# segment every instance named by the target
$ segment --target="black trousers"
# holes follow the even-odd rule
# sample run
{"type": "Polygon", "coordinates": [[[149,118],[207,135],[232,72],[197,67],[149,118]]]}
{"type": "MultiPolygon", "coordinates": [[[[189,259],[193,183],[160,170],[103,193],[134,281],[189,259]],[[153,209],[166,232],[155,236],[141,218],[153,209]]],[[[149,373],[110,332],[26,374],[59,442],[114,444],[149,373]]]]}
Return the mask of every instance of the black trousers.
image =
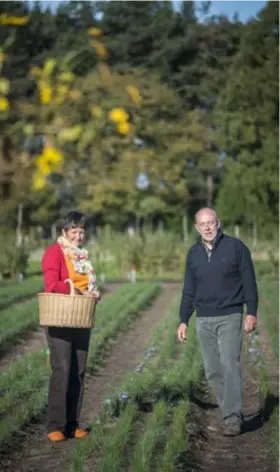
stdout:
{"type": "Polygon", "coordinates": [[[84,380],[90,337],[90,329],[86,328],[70,328],[48,327],[46,330],[46,335],[50,351],[50,359],[52,372],[49,384],[48,403],[48,409],[47,432],[69,430],[70,431],[78,427],[84,391],[84,380]]]}

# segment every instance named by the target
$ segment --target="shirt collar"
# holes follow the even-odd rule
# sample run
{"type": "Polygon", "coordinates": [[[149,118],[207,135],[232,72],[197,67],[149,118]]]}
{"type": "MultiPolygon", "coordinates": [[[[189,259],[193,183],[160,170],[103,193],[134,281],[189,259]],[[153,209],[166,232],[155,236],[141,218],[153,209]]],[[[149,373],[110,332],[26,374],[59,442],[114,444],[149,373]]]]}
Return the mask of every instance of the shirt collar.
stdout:
{"type": "Polygon", "coordinates": [[[199,239],[201,244],[205,247],[207,251],[211,252],[214,248],[222,236],[223,232],[219,229],[215,238],[213,241],[213,244],[212,248],[209,248],[205,243],[201,237],[199,239]]]}

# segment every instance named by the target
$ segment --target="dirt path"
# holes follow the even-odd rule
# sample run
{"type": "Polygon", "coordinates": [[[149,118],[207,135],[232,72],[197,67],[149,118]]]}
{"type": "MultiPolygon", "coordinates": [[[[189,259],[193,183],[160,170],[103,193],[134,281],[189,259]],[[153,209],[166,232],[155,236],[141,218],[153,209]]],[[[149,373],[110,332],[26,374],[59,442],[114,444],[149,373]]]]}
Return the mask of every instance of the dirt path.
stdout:
{"type": "MultiPolygon", "coordinates": [[[[47,347],[44,329],[43,327],[39,327],[36,331],[30,331],[22,335],[22,338],[16,342],[16,343],[6,347],[4,351],[0,353],[0,373],[6,369],[10,364],[16,361],[20,358],[26,353],[37,352],[42,350],[47,347]]],[[[103,294],[103,298],[111,294],[118,288],[123,284],[120,283],[105,284],[105,291],[103,294]]]]}
{"type": "MultiPolygon", "coordinates": [[[[206,393],[202,402],[198,401],[194,408],[196,420],[194,440],[197,435],[197,440],[194,446],[195,451],[191,460],[192,466],[185,471],[222,472],[274,472],[278,470],[271,453],[269,441],[271,426],[268,413],[267,421],[263,420],[261,395],[257,372],[254,366],[255,361],[248,355],[248,347],[245,343],[242,367],[243,373],[244,415],[244,427],[241,435],[236,437],[224,437],[220,432],[221,415],[219,410],[216,406],[214,399],[205,382],[204,387],[206,393]]],[[[260,345],[266,360],[265,343],[260,345]]],[[[262,330],[261,339],[268,341],[265,333],[262,330]]],[[[274,364],[270,366],[274,371],[274,378],[276,375],[274,358],[274,364]]],[[[270,402],[268,409],[273,411],[273,406],[270,402]]],[[[276,403],[277,397],[270,401],[276,403]]]]}
{"type": "MultiPolygon", "coordinates": [[[[142,353],[155,325],[159,322],[170,305],[171,301],[180,289],[180,285],[173,283],[165,283],[161,294],[154,301],[152,307],[140,313],[126,333],[121,333],[114,343],[109,357],[96,375],[87,376],[81,423],[82,425],[86,425],[94,421],[101,409],[107,392],[113,387],[117,386],[127,373],[135,369],[140,361],[142,353]]],[[[71,452],[76,440],[70,440],[65,443],[52,444],[47,441],[44,424],[46,418],[42,418],[42,422],[28,427],[23,433],[21,445],[13,451],[9,451],[0,457],[0,470],[7,472],[64,472],[69,471],[69,463],[71,459],[71,452]]]]}

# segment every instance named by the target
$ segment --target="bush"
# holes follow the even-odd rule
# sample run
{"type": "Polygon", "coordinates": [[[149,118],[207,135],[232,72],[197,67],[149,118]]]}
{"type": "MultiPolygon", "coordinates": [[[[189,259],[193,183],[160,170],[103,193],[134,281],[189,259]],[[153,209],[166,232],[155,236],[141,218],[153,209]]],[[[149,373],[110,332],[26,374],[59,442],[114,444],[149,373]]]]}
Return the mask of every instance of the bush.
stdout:
{"type": "Polygon", "coordinates": [[[141,236],[137,233],[134,237],[130,237],[126,234],[119,234],[115,232],[110,232],[108,229],[103,231],[95,242],[91,242],[88,247],[91,259],[93,263],[97,275],[103,273],[108,277],[124,277],[134,265],[139,275],[150,276],[168,277],[172,275],[181,278],[184,271],[187,248],[180,238],[173,233],[164,231],[146,231],[142,232],[141,236]]]}
{"type": "Polygon", "coordinates": [[[25,274],[27,268],[29,256],[29,250],[25,247],[16,248],[16,241],[14,233],[2,233],[0,237],[1,254],[0,255],[0,273],[3,278],[13,278],[19,275],[20,273],[25,274]]]}

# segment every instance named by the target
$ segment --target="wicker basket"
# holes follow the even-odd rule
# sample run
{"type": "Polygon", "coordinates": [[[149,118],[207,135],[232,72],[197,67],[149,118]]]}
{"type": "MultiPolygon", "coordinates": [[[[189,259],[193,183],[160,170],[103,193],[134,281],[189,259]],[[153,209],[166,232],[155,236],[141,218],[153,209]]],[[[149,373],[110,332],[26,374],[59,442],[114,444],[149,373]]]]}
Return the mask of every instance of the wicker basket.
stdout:
{"type": "Polygon", "coordinates": [[[51,293],[38,293],[39,307],[39,322],[41,326],[69,327],[82,328],[91,328],[94,323],[94,318],[96,303],[96,299],[89,295],[76,295],[74,292],[74,283],[69,279],[65,280],[70,286],[70,295],[51,293]]]}

